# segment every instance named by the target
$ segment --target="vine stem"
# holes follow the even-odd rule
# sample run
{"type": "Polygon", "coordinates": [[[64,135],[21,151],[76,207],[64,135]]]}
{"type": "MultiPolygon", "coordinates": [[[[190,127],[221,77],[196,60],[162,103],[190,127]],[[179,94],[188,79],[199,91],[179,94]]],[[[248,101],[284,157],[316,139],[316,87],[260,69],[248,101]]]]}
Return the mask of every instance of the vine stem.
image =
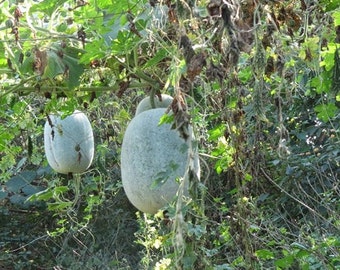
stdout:
{"type": "Polygon", "coordinates": [[[76,173],[77,174],[73,174],[74,185],[75,191],[75,199],[74,197],[73,207],[76,206],[79,200],[80,196],[80,186],[81,178],[80,174],[76,173]]]}
{"type": "MultiPolygon", "coordinates": [[[[66,92],[71,90],[73,90],[67,87],[51,86],[42,86],[38,88],[33,86],[25,87],[23,85],[33,79],[40,76],[41,75],[35,75],[37,76],[33,76],[10,88],[7,88],[8,90],[1,95],[0,94],[0,98],[1,98],[11,93],[18,92],[24,93],[39,92],[61,92],[65,91],[66,92]]],[[[77,91],[84,92],[92,91],[93,92],[107,92],[118,91],[119,89],[119,84],[111,86],[95,87],[79,87],[78,86],[77,91]]],[[[148,83],[131,83],[129,87],[127,88],[131,89],[138,88],[143,88],[151,85],[148,83]]],[[[6,91],[6,86],[2,88],[5,89],[6,91]]]]}

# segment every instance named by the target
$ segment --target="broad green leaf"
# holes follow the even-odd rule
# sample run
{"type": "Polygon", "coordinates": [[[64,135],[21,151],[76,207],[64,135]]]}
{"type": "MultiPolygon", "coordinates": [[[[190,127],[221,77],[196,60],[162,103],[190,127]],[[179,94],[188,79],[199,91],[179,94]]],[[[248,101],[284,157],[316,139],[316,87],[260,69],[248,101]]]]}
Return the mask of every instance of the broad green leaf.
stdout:
{"type": "Polygon", "coordinates": [[[99,8],[104,9],[112,7],[112,0],[100,0],[102,1],[98,1],[97,4],[99,8]]]}
{"type": "Polygon", "coordinates": [[[44,13],[49,16],[51,16],[54,11],[58,8],[62,7],[64,3],[68,1],[69,0],[45,0],[43,1],[39,1],[38,3],[31,7],[30,11],[31,13],[39,11],[39,12],[44,13]]]}
{"type": "Polygon", "coordinates": [[[33,74],[34,58],[33,54],[29,53],[28,52],[28,56],[25,56],[24,59],[23,63],[19,66],[20,72],[23,74],[33,74]]]}
{"type": "Polygon", "coordinates": [[[304,43],[302,43],[300,48],[299,57],[303,60],[305,60],[306,56],[306,51],[307,49],[310,53],[312,58],[315,59],[317,58],[317,54],[319,51],[319,44],[320,38],[318,37],[309,37],[311,38],[307,38],[304,43]]]}
{"type": "Polygon", "coordinates": [[[330,92],[332,80],[332,75],[331,71],[324,71],[323,73],[318,76],[311,79],[310,84],[311,87],[315,88],[315,92],[319,94],[326,93],[330,92]]]}
{"type": "Polygon", "coordinates": [[[333,117],[334,117],[338,110],[337,106],[335,104],[331,103],[327,104],[322,104],[318,105],[313,109],[317,112],[317,116],[321,121],[325,122],[327,122],[333,117]]]}
{"type": "Polygon", "coordinates": [[[211,141],[215,141],[222,136],[223,136],[226,128],[225,125],[222,124],[212,129],[208,130],[209,140],[211,141]]]}
{"type": "Polygon", "coordinates": [[[261,260],[266,260],[273,259],[274,257],[274,253],[272,251],[265,249],[262,249],[255,251],[255,255],[261,260]]]}
{"type": "Polygon", "coordinates": [[[52,203],[48,203],[48,209],[50,210],[54,210],[52,211],[60,210],[58,211],[71,207],[73,203],[74,202],[69,201],[65,202],[58,202],[52,203]]]}
{"type": "Polygon", "coordinates": [[[238,77],[242,83],[246,83],[252,78],[253,74],[252,75],[252,70],[251,66],[247,66],[247,67],[240,69],[238,73],[237,72],[238,76],[238,77]]]}
{"type": "Polygon", "coordinates": [[[14,194],[14,195],[9,196],[10,201],[12,204],[19,205],[22,207],[23,207],[24,203],[25,205],[26,197],[18,194],[14,194]]]}
{"type": "Polygon", "coordinates": [[[79,56],[77,57],[81,56],[79,60],[79,63],[83,64],[87,64],[91,62],[92,60],[104,58],[105,56],[105,49],[107,49],[107,46],[103,39],[99,39],[101,40],[95,40],[89,44],[86,45],[86,53],[79,53],[79,56]]]}
{"type": "Polygon", "coordinates": [[[66,67],[63,63],[62,58],[59,56],[53,51],[48,51],[47,54],[47,64],[44,71],[43,76],[46,77],[53,79],[54,78],[58,75],[63,74],[65,71],[66,67]]]}
{"type": "Polygon", "coordinates": [[[13,177],[6,182],[7,191],[8,190],[12,192],[19,193],[23,187],[27,186],[28,185],[35,179],[36,175],[37,174],[33,171],[25,171],[20,174],[13,177]]]}
{"type": "Polygon", "coordinates": [[[78,86],[80,83],[80,78],[84,71],[84,67],[83,65],[79,63],[78,59],[71,57],[67,55],[65,55],[64,54],[63,61],[68,68],[69,69],[68,72],[69,72],[68,81],[67,83],[69,88],[71,89],[78,86]]]}
{"type": "Polygon", "coordinates": [[[35,194],[43,190],[44,190],[44,188],[39,186],[28,185],[22,188],[22,191],[25,195],[29,196],[33,194],[35,194]]]}
{"type": "Polygon", "coordinates": [[[310,252],[307,250],[299,250],[296,254],[296,258],[302,258],[306,257],[310,255],[310,252]]]}
{"type": "Polygon", "coordinates": [[[334,55],[337,48],[337,45],[334,43],[331,43],[327,44],[327,50],[325,50],[321,52],[322,60],[320,63],[321,68],[322,67],[324,66],[326,71],[330,71],[333,68],[334,64],[334,55]]]}
{"type": "Polygon", "coordinates": [[[328,11],[332,11],[338,8],[339,8],[340,2],[340,0],[321,0],[320,2],[321,6],[324,6],[327,12],[328,11]]]}
{"type": "Polygon", "coordinates": [[[275,266],[282,268],[288,268],[292,265],[294,260],[294,256],[292,255],[289,255],[285,256],[285,257],[275,261],[275,266]]]}
{"type": "Polygon", "coordinates": [[[1,200],[2,200],[8,197],[8,193],[4,191],[0,190],[0,203],[1,205],[1,200]]]}

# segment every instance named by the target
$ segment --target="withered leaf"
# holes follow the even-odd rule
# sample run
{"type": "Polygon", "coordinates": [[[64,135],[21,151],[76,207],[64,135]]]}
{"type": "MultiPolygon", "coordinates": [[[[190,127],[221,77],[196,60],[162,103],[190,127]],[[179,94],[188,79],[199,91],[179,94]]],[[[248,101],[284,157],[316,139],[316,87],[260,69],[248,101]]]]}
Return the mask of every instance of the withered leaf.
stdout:
{"type": "Polygon", "coordinates": [[[36,49],[34,53],[34,60],[33,67],[34,71],[41,75],[43,75],[45,68],[47,65],[47,55],[46,51],[41,51],[38,49],[36,49]]]}

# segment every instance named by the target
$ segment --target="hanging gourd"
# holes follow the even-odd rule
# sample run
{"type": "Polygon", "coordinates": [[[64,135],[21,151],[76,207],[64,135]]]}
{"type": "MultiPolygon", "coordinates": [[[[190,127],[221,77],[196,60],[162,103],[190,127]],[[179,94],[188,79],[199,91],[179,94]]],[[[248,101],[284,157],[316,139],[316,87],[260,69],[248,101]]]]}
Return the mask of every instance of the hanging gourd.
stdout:
{"type": "MultiPolygon", "coordinates": [[[[167,109],[164,108],[159,108],[144,111],[135,116],[129,124],[124,135],[121,154],[121,170],[123,187],[128,198],[133,205],[138,209],[143,212],[154,214],[168,203],[172,201],[178,190],[179,186],[178,180],[184,176],[187,166],[190,162],[194,164],[194,169],[199,178],[199,163],[197,151],[192,155],[188,154],[190,150],[189,143],[179,136],[178,132],[171,128],[171,124],[165,124],[159,125],[160,119],[167,109]]],[[[186,192],[189,185],[185,185],[186,192]]]]}
{"type": "Polygon", "coordinates": [[[77,110],[74,113],[63,119],[58,115],[53,114],[49,115],[44,127],[44,142],[45,152],[48,162],[53,169],[58,172],[63,174],[84,172],[91,164],[94,154],[94,141],[92,127],[86,115],[77,110]]]}
{"type": "MultiPolygon", "coordinates": [[[[155,108],[165,108],[169,107],[173,100],[173,98],[169,95],[165,94],[161,94],[161,99],[157,96],[154,97],[154,100],[155,108]]],[[[148,97],[145,98],[138,104],[135,115],[137,115],[142,112],[148,110],[153,109],[152,106],[149,95],[148,97]]]]}

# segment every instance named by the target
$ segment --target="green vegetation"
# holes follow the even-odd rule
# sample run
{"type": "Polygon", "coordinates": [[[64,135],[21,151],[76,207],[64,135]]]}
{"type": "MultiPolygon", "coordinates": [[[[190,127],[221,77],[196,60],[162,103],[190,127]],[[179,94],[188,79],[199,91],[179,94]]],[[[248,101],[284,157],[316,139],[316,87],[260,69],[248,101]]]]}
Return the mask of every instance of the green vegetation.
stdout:
{"type": "Polygon", "coordinates": [[[7,0],[0,3],[0,268],[5,269],[246,269],[340,269],[340,7],[340,0],[239,1],[233,0],[168,0],[164,1],[128,0],[7,0]],[[187,137],[187,124],[193,125],[201,163],[201,181],[197,180],[190,172],[186,176],[190,182],[190,197],[179,196],[163,211],[150,215],[139,212],[130,204],[123,191],[120,173],[120,152],[125,129],[134,115],[138,102],[148,95],[153,101],[162,93],[175,97],[171,105],[174,117],[163,117],[162,121],[171,122],[183,138],[187,137]],[[91,121],[95,143],[95,155],[92,165],[85,173],[72,175],[57,174],[49,167],[44,153],[43,130],[47,115],[59,111],[66,117],[77,109],[83,111],[91,121]]]}

